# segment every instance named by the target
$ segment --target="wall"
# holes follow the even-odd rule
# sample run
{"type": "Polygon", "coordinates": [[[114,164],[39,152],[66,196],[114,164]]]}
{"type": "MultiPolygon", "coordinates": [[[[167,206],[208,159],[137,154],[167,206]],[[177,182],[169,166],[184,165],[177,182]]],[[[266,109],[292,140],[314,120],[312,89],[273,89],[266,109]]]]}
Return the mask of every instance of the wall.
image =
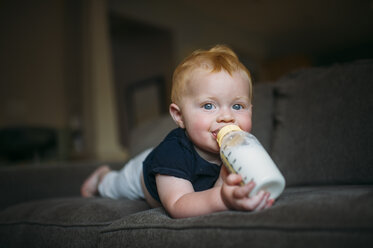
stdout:
{"type": "Polygon", "coordinates": [[[1,4],[0,13],[0,28],[2,37],[0,41],[0,128],[10,126],[38,126],[54,128],[58,132],[59,148],[59,159],[79,158],[101,160],[123,160],[127,157],[125,149],[119,144],[114,91],[112,87],[112,78],[110,50],[108,38],[106,1],[74,0],[37,0],[35,1],[8,1],[1,4]],[[72,142],[71,131],[79,134],[80,142],[72,142]],[[73,145],[79,143],[74,152],[73,145]]]}
{"type": "Polygon", "coordinates": [[[172,33],[167,30],[155,27],[148,24],[112,15],[110,19],[111,33],[110,31],[116,97],[117,101],[120,130],[121,144],[126,145],[130,144],[130,132],[135,126],[158,117],[162,113],[168,113],[168,106],[170,102],[170,93],[173,62],[173,54],[172,33]],[[146,83],[158,81],[164,83],[159,90],[161,94],[158,94],[156,86],[150,87],[146,87],[146,83]],[[129,86],[134,92],[128,92],[129,86]],[[145,97],[140,100],[135,96],[145,97]],[[137,84],[136,92],[133,84],[137,84]],[[131,98],[137,101],[130,102],[131,98]]]}
{"type": "Polygon", "coordinates": [[[67,125],[68,117],[66,105],[69,100],[65,83],[65,67],[66,63],[65,44],[64,1],[23,1],[21,8],[19,2],[9,1],[2,3],[0,10],[0,28],[1,32],[0,47],[1,60],[0,73],[0,127],[15,125],[31,125],[63,128],[67,125]]]}

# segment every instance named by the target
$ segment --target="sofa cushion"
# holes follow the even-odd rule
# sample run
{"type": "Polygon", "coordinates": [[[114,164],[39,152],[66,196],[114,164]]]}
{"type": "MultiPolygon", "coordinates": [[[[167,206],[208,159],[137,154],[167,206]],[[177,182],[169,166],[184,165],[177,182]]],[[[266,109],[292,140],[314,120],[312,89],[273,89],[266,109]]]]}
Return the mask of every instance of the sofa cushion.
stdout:
{"type": "MultiPolygon", "coordinates": [[[[34,164],[0,167],[0,190],[1,194],[0,201],[0,210],[12,205],[27,201],[56,197],[63,197],[80,196],[80,188],[85,179],[100,165],[102,165],[102,162],[70,163],[63,162],[59,163],[49,163],[41,165],[32,165],[34,164]]],[[[124,163],[107,163],[114,169],[122,168],[124,163]]]]}
{"type": "Polygon", "coordinates": [[[274,84],[268,83],[260,83],[258,84],[254,84],[253,89],[253,98],[252,103],[253,107],[252,122],[252,133],[260,142],[269,153],[271,149],[270,144],[271,146],[274,113],[273,114],[274,102],[274,84]]]}
{"type": "Polygon", "coordinates": [[[276,85],[275,113],[276,123],[272,152],[273,158],[283,173],[287,181],[287,185],[328,184],[348,184],[373,183],[373,155],[372,151],[373,143],[373,99],[372,95],[373,85],[373,60],[367,60],[347,64],[335,65],[328,68],[317,68],[307,69],[291,75],[279,81],[276,85]]]}
{"type": "Polygon", "coordinates": [[[99,247],[211,247],[336,247],[366,247],[373,242],[373,213],[371,209],[373,202],[373,186],[326,186],[322,187],[310,187],[288,188],[273,207],[263,211],[251,212],[227,211],[193,218],[179,219],[172,219],[161,209],[155,209],[128,216],[104,228],[101,232],[99,247]]]}
{"type": "Polygon", "coordinates": [[[113,200],[102,198],[58,198],[49,200],[35,201],[21,204],[10,207],[0,212],[0,247],[97,247],[97,244],[100,230],[109,225],[115,220],[119,219],[129,214],[148,209],[149,208],[145,201],[113,200]]]}

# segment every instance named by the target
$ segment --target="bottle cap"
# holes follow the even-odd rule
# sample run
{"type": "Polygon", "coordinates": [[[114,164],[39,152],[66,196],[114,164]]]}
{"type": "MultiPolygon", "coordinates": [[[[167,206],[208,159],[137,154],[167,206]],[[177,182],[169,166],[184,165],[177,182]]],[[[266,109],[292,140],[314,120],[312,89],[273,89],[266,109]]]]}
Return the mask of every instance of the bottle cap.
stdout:
{"type": "Polygon", "coordinates": [[[221,144],[221,143],[224,136],[228,133],[234,131],[241,131],[241,129],[236,125],[231,124],[231,125],[224,126],[218,133],[217,136],[217,141],[219,145],[220,148],[221,144]]]}

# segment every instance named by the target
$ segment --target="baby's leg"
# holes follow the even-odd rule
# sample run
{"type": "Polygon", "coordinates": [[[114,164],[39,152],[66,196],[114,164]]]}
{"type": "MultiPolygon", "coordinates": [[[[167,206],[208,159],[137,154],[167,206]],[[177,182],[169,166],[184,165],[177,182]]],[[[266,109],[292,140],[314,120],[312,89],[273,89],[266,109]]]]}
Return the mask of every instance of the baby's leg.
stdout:
{"type": "Polygon", "coordinates": [[[98,187],[100,183],[106,174],[112,170],[107,165],[103,165],[98,168],[86,179],[81,188],[81,195],[84,197],[92,197],[98,194],[98,187]]]}
{"type": "Polygon", "coordinates": [[[141,185],[141,181],[143,162],[152,150],[152,148],[146,150],[130,160],[120,171],[111,171],[107,173],[98,186],[98,191],[101,196],[116,199],[120,198],[137,199],[145,199],[144,194],[141,185]]]}

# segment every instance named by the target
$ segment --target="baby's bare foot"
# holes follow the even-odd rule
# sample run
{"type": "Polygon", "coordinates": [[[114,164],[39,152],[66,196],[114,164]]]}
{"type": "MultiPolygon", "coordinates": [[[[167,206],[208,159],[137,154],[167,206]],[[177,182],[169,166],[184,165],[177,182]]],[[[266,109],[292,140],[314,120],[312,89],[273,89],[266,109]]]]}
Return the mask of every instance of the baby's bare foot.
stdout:
{"type": "Polygon", "coordinates": [[[106,174],[112,170],[107,165],[103,165],[98,168],[86,179],[81,188],[81,195],[84,197],[92,197],[98,194],[98,186],[101,181],[106,174]]]}

